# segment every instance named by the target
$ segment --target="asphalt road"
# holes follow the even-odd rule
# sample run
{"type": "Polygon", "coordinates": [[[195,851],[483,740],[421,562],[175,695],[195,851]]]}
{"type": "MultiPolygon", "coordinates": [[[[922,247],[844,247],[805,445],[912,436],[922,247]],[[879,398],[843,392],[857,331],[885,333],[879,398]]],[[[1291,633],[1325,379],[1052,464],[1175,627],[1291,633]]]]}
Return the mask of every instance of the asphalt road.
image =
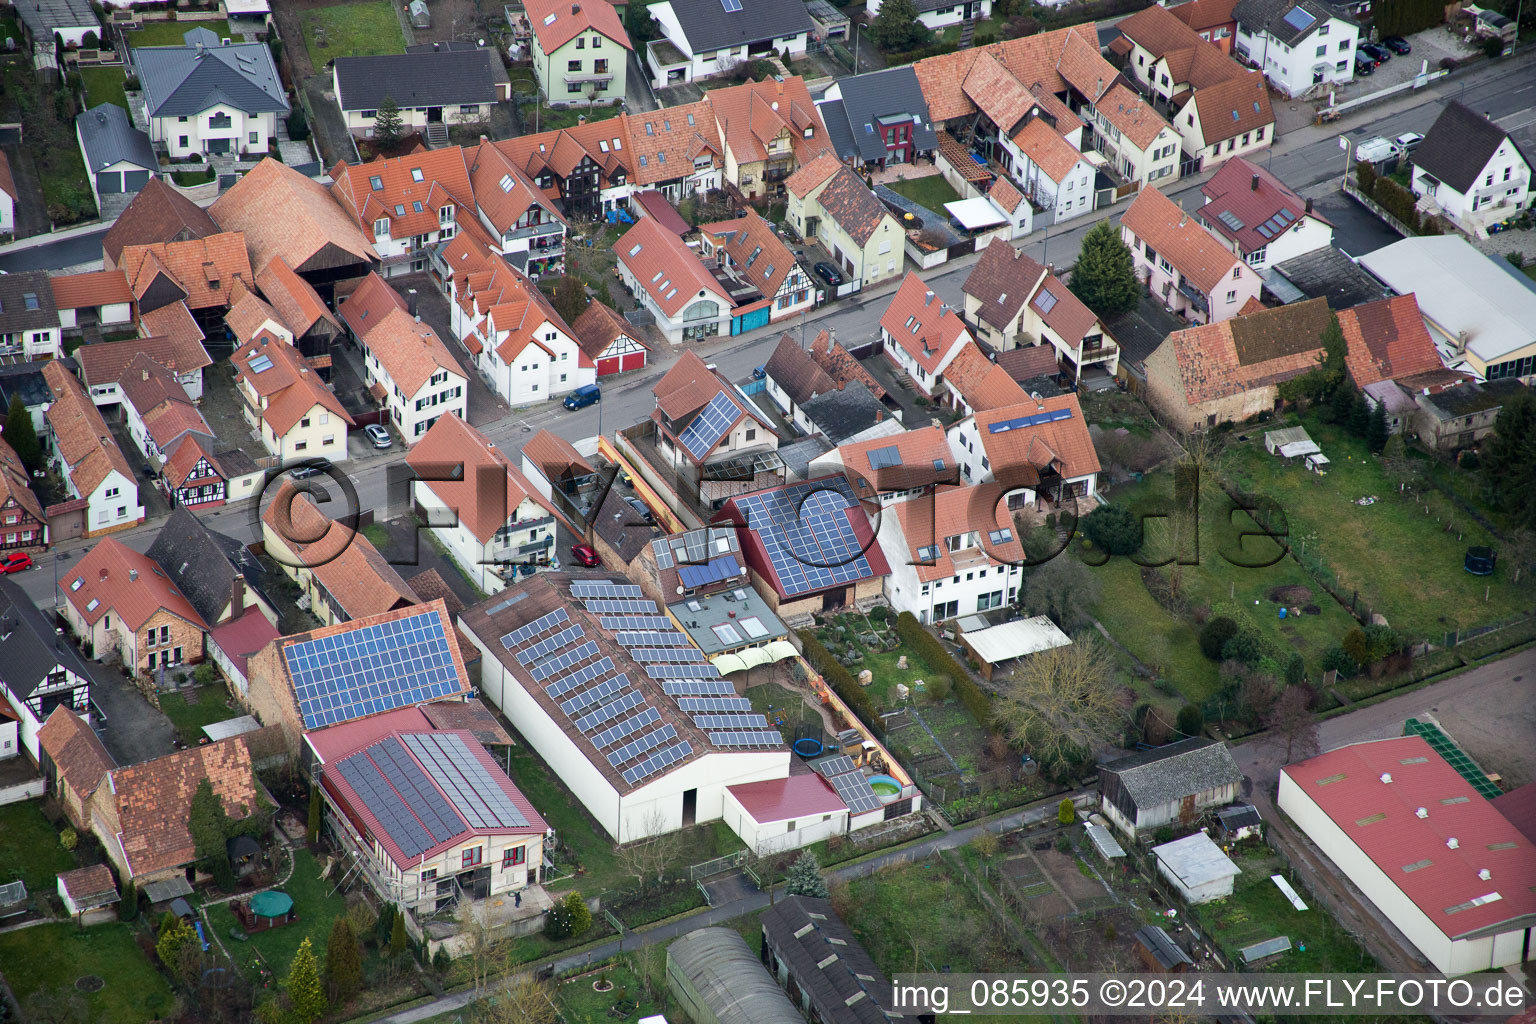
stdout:
{"type": "Polygon", "coordinates": [[[0,271],[8,272],[28,270],[57,270],[102,260],[101,242],[108,229],[104,227],[95,231],[79,233],[55,240],[12,249],[0,253],[0,271]]]}

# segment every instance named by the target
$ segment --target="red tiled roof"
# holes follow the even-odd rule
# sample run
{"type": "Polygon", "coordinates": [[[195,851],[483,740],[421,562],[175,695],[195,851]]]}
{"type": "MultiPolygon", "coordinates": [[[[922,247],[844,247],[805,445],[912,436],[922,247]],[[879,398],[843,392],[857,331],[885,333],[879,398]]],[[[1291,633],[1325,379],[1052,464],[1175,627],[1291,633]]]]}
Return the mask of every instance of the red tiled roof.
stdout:
{"type": "Polygon", "coordinates": [[[1207,146],[1274,124],[1275,120],[1262,72],[1254,70],[1196,90],[1191,101],[1195,105],[1203,140],[1207,146]]]}
{"type": "Polygon", "coordinates": [[[1121,218],[1122,225],[1168,260],[1181,275],[1210,295],[1241,261],[1215,237],[1156,188],[1143,188],[1121,218]]]}
{"type": "Polygon", "coordinates": [[[361,339],[393,310],[408,310],[406,300],[376,272],[370,272],[347,296],[338,302],[338,312],[356,337],[361,339]]]}
{"type": "Polygon", "coordinates": [[[889,220],[895,223],[892,215],[858,175],[848,167],[841,165],[816,198],[822,212],[859,246],[866,245],[882,222],[889,220]]]}
{"type": "Polygon", "coordinates": [[[828,179],[843,166],[834,153],[828,153],[817,157],[809,162],[802,165],[785,180],[785,186],[788,191],[798,197],[803,198],[828,179]]]}
{"type": "Polygon", "coordinates": [[[206,627],[198,613],[153,560],[110,536],[101,540],[59,579],[58,586],[84,622],[93,625],[105,614],[114,613],[123,624],[135,631],[155,614],[163,609],[202,629],[206,627]]]}
{"type": "Polygon", "coordinates": [[[1002,238],[994,238],[982,252],[963,285],[963,292],[979,301],[977,315],[979,319],[1001,330],[1008,329],[1023,306],[1035,292],[1047,272],[1045,267],[1002,238]]]}
{"type": "Polygon", "coordinates": [[[67,707],[57,706],[38,730],[37,737],[40,748],[48,754],[60,774],[77,796],[83,800],[91,795],[101,781],[117,764],[87,722],[67,707]]]}
{"type": "Polygon", "coordinates": [[[133,878],[179,866],[195,859],[197,850],[188,825],[192,798],[203,779],[209,781],[215,794],[222,799],[224,811],[233,820],[242,820],[258,809],[254,770],[245,741],[238,737],[194,747],[113,771],[111,782],[121,830],[116,837],[133,878]]]}
{"type": "Polygon", "coordinates": [[[551,482],[562,478],[572,470],[578,475],[590,475],[596,470],[569,442],[546,429],[542,429],[523,444],[521,455],[531,461],[551,482]]]}
{"type": "Polygon", "coordinates": [[[997,480],[1009,486],[1030,486],[1030,477],[1054,463],[1063,478],[1073,478],[1099,472],[1100,465],[1087,424],[1075,394],[1070,394],[1027,400],[1019,405],[978,412],[975,417],[975,424],[982,445],[990,460],[992,471],[997,480]],[[1064,419],[994,432],[992,428],[1020,418],[1065,409],[1071,414],[1064,419]]]}
{"type": "Polygon", "coordinates": [[[538,492],[502,450],[451,411],[437,420],[408,454],[407,462],[421,473],[421,484],[432,492],[482,544],[488,543],[514,517],[525,502],[532,501],[547,511],[553,511],[538,492]],[[462,472],[455,479],[443,479],[446,466],[462,466],[462,472]]]}
{"type": "Polygon", "coordinates": [[[452,377],[464,378],[464,372],[432,327],[415,319],[406,310],[397,308],[390,311],[370,328],[363,342],[407,399],[413,399],[438,371],[446,371],[452,377]]]}
{"type": "Polygon", "coordinates": [[[1059,369],[1055,348],[1050,345],[1022,346],[999,353],[996,358],[997,364],[1005,369],[1015,381],[1022,383],[1036,377],[1055,375],[1059,369]]]}
{"type": "Polygon", "coordinates": [[[970,533],[980,534],[980,548],[991,564],[1018,564],[1024,557],[1022,545],[1014,535],[1014,525],[1002,485],[994,482],[979,485],[940,486],[929,499],[897,502],[894,507],[908,549],[906,554],[920,581],[926,582],[955,576],[957,567],[946,540],[970,533]],[[994,544],[988,535],[1007,530],[1009,540],[994,544]]]}
{"type": "Polygon", "coordinates": [[[987,193],[989,198],[1006,212],[1012,214],[1024,200],[1023,194],[1006,178],[999,177],[987,193]]]}
{"type": "Polygon", "coordinates": [[[213,627],[210,634],[213,643],[240,671],[245,672],[248,658],[264,648],[282,634],[270,623],[258,608],[252,607],[238,618],[213,627]]]}
{"type": "Polygon", "coordinates": [[[1346,344],[1346,367],[1356,387],[1362,388],[1379,380],[1404,378],[1445,369],[1423,319],[1414,294],[1410,293],[1353,307],[1337,313],[1346,344]]]}
{"type": "Polygon", "coordinates": [[[124,246],[168,242],[217,234],[220,228],[208,211],[198,206],[175,190],[158,176],[152,176],[146,185],[141,189],[103,237],[102,246],[105,257],[116,265],[124,246]]]}
{"type": "Polygon", "coordinates": [[[719,141],[720,135],[713,108],[707,98],[692,103],[624,116],[633,161],[631,177],[635,184],[646,185],[678,179],[694,174],[694,159],[707,151],[713,161],[723,162],[719,141]]]}
{"type": "Polygon", "coordinates": [[[727,791],[759,825],[798,819],[809,819],[821,815],[846,810],[847,806],[820,774],[812,771],[781,778],[728,786],[727,791]]]}
{"type": "Polygon", "coordinates": [[[173,337],[157,337],[98,343],[82,346],[75,351],[75,357],[80,365],[83,378],[87,385],[102,384],[120,379],[122,374],[137,355],[144,354],[160,365],[178,374],[186,374],[210,366],[212,361],[200,341],[173,337]]]}
{"type": "Polygon", "coordinates": [[[54,276],[50,278],[56,306],[60,309],[73,309],[97,307],[109,304],[128,303],[133,301],[134,296],[122,269],[115,269],[69,275],[54,276]]]}
{"type": "Polygon", "coordinates": [[[837,459],[842,465],[845,477],[857,496],[862,498],[939,483],[956,481],[957,467],[946,432],[934,422],[898,434],[846,444],[837,448],[837,459]],[[894,465],[875,466],[870,457],[872,450],[895,448],[898,456],[894,465]]]}
{"type": "Polygon", "coordinates": [[[366,237],[373,237],[375,221],[387,218],[392,239],[435,233],[440,227],[439,210],[446,205],[459,209],[474,199],[464,152],[458,145],[434,150],[419,149],[402,157],[381,158],[357,165],[338,164],[331,172],[334,181],[329,190],[333,199],[356,219],[359,228],[366,237]]]}
{"type": "Polygon", "coordinates": [[[970,340],[970,336],[959,316],[930,289],[915,272],[909,272],[882,317],[879,325],[924,369],[932,375],[956,346],[970,340]]]}
{"type": "Polygon", "coordinates": [[[739,273],[770,299],[774,297],[796,265],[794,256],[770,223],[749,206],[745,216],[728,221],[700,226],[700,231],[715,245],[726,252],[739,273]]]}
{"type": "Polygon", "coordinates": [[[117,896],[117,886],[111,870],[104,864],[94,864],[57,874],[57,878],[60,885],[71,900],[77,905],[89,900],[93,906],[100,901],[92,899],[108,895],[117,896]]]}
{"type": "Polygon", "coordinates": [[[1204,31],[1224,25],[1235,25],[1235,18],[1233,12],[1237,0],[1191,0],[1169,8],[1169,12],[1197,32],[1204,31]]]}
{"type": "Polygon", "coordinates": [[[318,406],[337,416],[348,426],[356,424],[332,391],[304,361],[297,349],[267,332],[262,332],[237,350],[232,357],[238,380],[249,380],[257,394],[270,399],[260,415],[278,437],[284,437],[291,428],[318,406]],[[265,354],[271,365],[259,372],[252,369],[252,362],[265,354]]]}
{"type": "Polygon", "coordinates": [[[334,200],[324,185],[269,157],[259,163],[209,207],[209,212],[225,231],[244,231],[252,264],[263,266],[275,256],[282,256],[289,266],[301,273],[311,269],[306,265],[314,259],[328,267],[353,263],[376,263],[379,256],[355,219],[334,200]]]}
{"type": "Polygon", "coordinates": [[[1257,388],[1270,386],[1294,378],[1315,367],[1323,351],[1321,335],[1328,325],[1330,316],[1326,299],[1317,298],[1182,330],[1169,335],[1164,344],[1172,345],[1187,404],[1195,405],[1257,388]]]}
{"type": "Polygon", "coordinates": [[[965,90],[966,78],[983,52],[998,60],[1017,81],[1032,89],[1037,84],[1052,94],[1064,93],[1069,85],[1092,101],[1096,101],[1117,77],[1118,72],[1102,55],[1093,26],[1075,26],[923,59],[913,65],[933,120],[939,123],[976,113],[977,107],[965,90]]]}
{"type": "Polygon", "coordinates": [[[1251,253],[1265,247],[1279,235],[1307,217],[1323,218],[1309,212],[1305,201],[1265,169],[1241,157],[1235,157],[1224,162],[1211,179],[1200,187],[1205,203],[1196,211],[1205,225],[1218,234],[1236,242],[1244,253],[1251,253]],[[1267,224],[1268,237],[1258,229],[1267,224]],[[1235,219],[1239,228],[1227,222],[1235,219]],[[1282,218],[1278,223],[1271,220],[1278,216],[1282,218]]]}
{"type": "Polygon", "coordinates": [[[1059,184],[1065,182],[1079,161],[1083,160],[1083,155],[1042,118],[1033,118],[1012,139],[1023,155],[1036,165],[1051,181],[1059,184]]]}
{"type": "Polygon", "coordinates": [[[617,8],[607,0],[527,0],[525,8],[529,23],[543,53],[548,56],[583,32],[589,31],[596,32],[628,49],[633,49],[624,27],[617,8]]]}
{"type": "Polygon", "coordinates": [[[194,345],[201,351],[205,335],[196,322],[185,302],[176,302],[152,311],[140,313],[139,322],[140,332],[146,337],[166,340],[178,346],[180,351],[190,352],[194,345]]]}
{"type": "Polygon", "coordinates": [[[653,189],[636,193],[633,197],[645,215],[654,217],[664,229],[680,236],[688,235],[693,229],[681,215],[662,192],[653,189]]]}
{"type": "Polygon", "coordinates": [[[79,380],[58,361],[50,361],[43,366],[43,376],[54,398],[46,413],[46,419],[54,434],[56,451],[63,461],[76,491],[88,498],[115,469],[130,484],[135,476],[95,404],[87,395],[79,380]]]}
{"type": "Polygon", "coordinates": [[[127,246],[121,251],[119,263],[136,297],[143,299],[145,291],[162,272],[170,276],[186,294],[186,303],[191,309],[227,308],[232,304],[231,291],[237,280],[248,285],[254,280],[244,235],[237,230],[184,241],[127,246]]]}
{"type": "Polygon", "coordinates": [[[828,133],[801,76],[795,75],[780,80],[775,77],[712,90],[705,94],[727,148],[736,164],[759,162],[771,158],[767,146],[782,134],[787,139],[796,162],[803,163],[831,150],[828,133]]]}
{"type": "Polygon", "coordinates": [[[1536,914],[1536,847],[1420,736],[1354,743],[1280,770],[1418,909],[1434,927],[1452,940],[1536,914]],[[1495,892],[1499,899],[1468,905],[1495,892]],[[1491,873],[1489,880],[1478,876],[1483,869],[1491,873]]]}
{"type": "Polygon", "coordinates": [[[887,392],[865,368],[841,344],[834,341],[828,331],[822,329],[814,339],[810,347],[810,355],[840,385],[856,381],[862,383],[877,400],[883,401],[887,396],[887,392]]]}
{"type": "Polygon", "coordinates": [[[45,520],[45,513],[36,494],[31,490],[29,474],[24,464],[11,446],[0,437],[0,507],[13,498],[24,511],[40,524],[45,520]]]}
{"type": "Polygon", "coordinates": [[[340,331],[340,324],[310,283],[299,277],[280,256],[269,261],[257,276],[256,283],[263,296],[279,314],[287,326],[299,335],[304,335],[320,322],[325,322],[340,331]]]}
{"type": "Polygon", "coordinates": [[[650,349],[639,331],[615,311],[600,301],[594,299],[571,326],[579,346],[588,357],[595,360],[600,356],[621,337],[626,337],[645,348],[650,349]]]}
{"type": "Polygon", "coordinates": [[[955,390],[973,410],[978,411],[1004,406],[1017,405],[1029,397],[1004,369],[990,361],[975,342],[967,342],[944,371],[945,383],[955,390]]]}
{"type": "Polygon", "coordinates": [[[1144,98],[1122,82],[1112,87],[1095,109],[1139,149],[1146,150],[1163,130],[1171,127],[1144,98]]]}
{"type": "Polygon", "coordinates": [[[615,247],[620,261],[629,269],[632,276],[667,316],[675,316],[706,293],[717,299],[728,309],[733,305],[728,294],[703,264],[696,252],[687,246],[678,236],[667,231],[653,218],[642,218],[623,235],[615,247]]]}

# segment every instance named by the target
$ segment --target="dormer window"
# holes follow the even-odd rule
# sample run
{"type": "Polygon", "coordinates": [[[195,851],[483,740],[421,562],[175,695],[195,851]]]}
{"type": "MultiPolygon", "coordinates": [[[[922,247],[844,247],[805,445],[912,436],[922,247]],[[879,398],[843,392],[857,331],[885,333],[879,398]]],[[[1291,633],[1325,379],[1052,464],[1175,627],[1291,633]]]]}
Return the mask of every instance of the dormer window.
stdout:
{"type": "Polygon", "coordinates": [[[389,233],[389,222],[388,218],[380,218],[374,222],[374,229],[376,237],[386,237],[389,233]]]}

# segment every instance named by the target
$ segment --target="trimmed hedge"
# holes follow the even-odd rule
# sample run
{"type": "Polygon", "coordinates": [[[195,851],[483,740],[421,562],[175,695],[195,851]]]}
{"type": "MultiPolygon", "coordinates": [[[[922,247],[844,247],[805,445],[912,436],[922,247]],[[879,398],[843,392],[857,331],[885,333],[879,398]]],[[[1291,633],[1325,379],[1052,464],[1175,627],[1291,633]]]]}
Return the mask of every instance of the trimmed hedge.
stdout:
{"type": "Polygon", "coordinates": [[[936,673],[948,676],[960,700],[984,730],[991,730],[993,723],[993,714],[990,697],[976,685],[970,674],[939,641],[935,636],[922,626],[911,612],[901,612],[896,619],[896,631],[901,639],[915,649],[936,673]]]}
{"type": "Polygon", "coordinates": [[[884,730],[876,708],[866,692],[850,672],[821,642],[812,630],[802,630],[797,632],[801,641],[805,658],[822,676],[853,713],[859,717],[877,736],[883,738],[884,730]]]}

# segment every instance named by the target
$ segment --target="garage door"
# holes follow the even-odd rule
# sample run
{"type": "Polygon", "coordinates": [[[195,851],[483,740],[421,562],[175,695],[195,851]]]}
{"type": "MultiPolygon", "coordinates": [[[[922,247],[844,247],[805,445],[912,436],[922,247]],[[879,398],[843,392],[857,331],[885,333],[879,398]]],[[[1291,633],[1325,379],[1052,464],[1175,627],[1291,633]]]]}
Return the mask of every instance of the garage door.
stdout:
{"type": "Polygon", "coordinates": [[[623,355],[621,369],[625,371],[635,370],[644,368],[646,355],[644,352],[638,352],[623,355]]]}
{"type": "Polygon", "coordinates": [[[124,172],[124,191],[136,193],[147,185],[151,173],[146,170],[124,172]]]}
{"type": "Polygon", "coordinates": [[[103,194],[114,194],[122,192],[122,172],[98,172],[97,179],[98,191],[103,194]]]}
{"type": "Polygon", "coordinates": [[[599,358],[596,363],[597,371],[597,376],[604,376],[621,371],[621,361],[619,356],[599,358]]]}
{"type": "Polygon", "coordinates": [[[769,323],[771,311],[768,306],[732,320],[732,335],[739,334],[760,327],[765,326],[769,323]]]}

